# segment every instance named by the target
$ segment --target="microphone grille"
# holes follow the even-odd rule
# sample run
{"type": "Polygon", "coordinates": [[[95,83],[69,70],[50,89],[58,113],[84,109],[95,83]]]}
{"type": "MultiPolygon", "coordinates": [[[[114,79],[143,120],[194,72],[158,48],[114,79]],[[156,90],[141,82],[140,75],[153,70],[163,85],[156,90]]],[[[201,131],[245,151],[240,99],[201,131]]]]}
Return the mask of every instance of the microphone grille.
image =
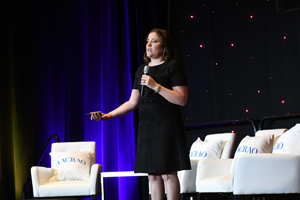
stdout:
{"type": "Polygon", "coordinates": [[[148,73],[149,69],[149,66],[147,64],[144,68],[144,74],[148,73]]]}

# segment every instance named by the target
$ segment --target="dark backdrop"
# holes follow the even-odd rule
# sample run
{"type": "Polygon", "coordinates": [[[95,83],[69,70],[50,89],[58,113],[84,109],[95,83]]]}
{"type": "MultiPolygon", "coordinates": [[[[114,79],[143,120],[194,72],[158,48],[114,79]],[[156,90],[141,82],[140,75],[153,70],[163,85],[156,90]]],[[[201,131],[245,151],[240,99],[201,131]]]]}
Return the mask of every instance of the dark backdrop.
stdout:
{"type": "MultiPolygon", "coordinates": [[[[1,199],[21,199],[23,185],[29,174],[30,167],[35,165],[45,143],[52,133],[58,134],[61,141],[97,141],[97,163],[102,164],[105,171],[118,171],[133,170],[134,162],[137,118],[136,112],[110,121],[92,123],[84,113],[97,110],[108,112],[129,99],[134,72],[142,62],[146,33],[154,27],[169,28],[180,60],[186,67],[189,77],[189,103],[182,109],[185,124],[246,118],[250,118],[256,121],[267,115],[294,113],[299,111],[299,79],[300,11],[277,13],[276,4],[274,0],[224,1],[198,0],[184,1],[145,1],[133,0],[111,1],[12,1],[4,3],[1,8],[3,15],[1,45],[5,52],[1,55],[0,142],[0,173],[1,199]]],[[[146,195],[141,188],[145,186],[145,181],[134,178],[111,180],[106,186],[111,199],[141,199],[146,195]]],[[[251,125],[234,125],[214,128],[187,129],[187,137],[189,146],[199,135],[202,139],[209,133],[233,131],[238,135],[237,144],[247,134],[254,135],[251,125]]],[[[50,167],[49,149],[41,164],[50,167]]],[[[286,122],[273,126],[290,128],[297,120],[288,123],[286,122]]]]}

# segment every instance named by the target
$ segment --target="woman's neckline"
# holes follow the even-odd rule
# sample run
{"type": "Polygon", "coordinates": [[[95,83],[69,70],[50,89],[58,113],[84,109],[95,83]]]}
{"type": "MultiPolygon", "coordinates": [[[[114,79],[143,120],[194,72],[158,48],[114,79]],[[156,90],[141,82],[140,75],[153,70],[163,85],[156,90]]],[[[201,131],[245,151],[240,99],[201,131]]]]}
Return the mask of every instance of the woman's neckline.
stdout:
{"type": "Polygon", "coordinates": [[[147,65],[151,68],[152,67],[157,67],[162,65],[166,63],[164,60],[162,63],[155,65],[151,65],[153,66],[147,65]]]}

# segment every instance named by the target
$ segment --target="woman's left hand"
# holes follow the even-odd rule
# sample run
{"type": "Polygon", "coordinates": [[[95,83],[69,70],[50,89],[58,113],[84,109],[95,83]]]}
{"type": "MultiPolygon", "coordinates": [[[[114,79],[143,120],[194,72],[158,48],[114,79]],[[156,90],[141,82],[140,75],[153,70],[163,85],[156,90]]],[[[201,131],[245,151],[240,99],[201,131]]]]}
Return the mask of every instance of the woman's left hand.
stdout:
{"type": "Polygon", "coordinates": [[[141,81],[141,85],[144,85],[148,87],[153,90],[154,90],[156,89],[158,84],[151,76],[147,75],[142,75],[141,81]]]}

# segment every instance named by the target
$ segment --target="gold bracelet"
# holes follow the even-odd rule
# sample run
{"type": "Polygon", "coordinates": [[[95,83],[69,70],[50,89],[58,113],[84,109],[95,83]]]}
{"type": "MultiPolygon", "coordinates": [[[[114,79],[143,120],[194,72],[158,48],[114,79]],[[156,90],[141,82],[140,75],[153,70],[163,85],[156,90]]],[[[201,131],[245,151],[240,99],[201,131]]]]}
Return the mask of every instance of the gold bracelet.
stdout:
{"type": "Polygon", "coordinates": [[[158,86],[156,90],[155,89],[155,93],[159,93],[161,89],[161,84],[158,84],[158,86]]]}

